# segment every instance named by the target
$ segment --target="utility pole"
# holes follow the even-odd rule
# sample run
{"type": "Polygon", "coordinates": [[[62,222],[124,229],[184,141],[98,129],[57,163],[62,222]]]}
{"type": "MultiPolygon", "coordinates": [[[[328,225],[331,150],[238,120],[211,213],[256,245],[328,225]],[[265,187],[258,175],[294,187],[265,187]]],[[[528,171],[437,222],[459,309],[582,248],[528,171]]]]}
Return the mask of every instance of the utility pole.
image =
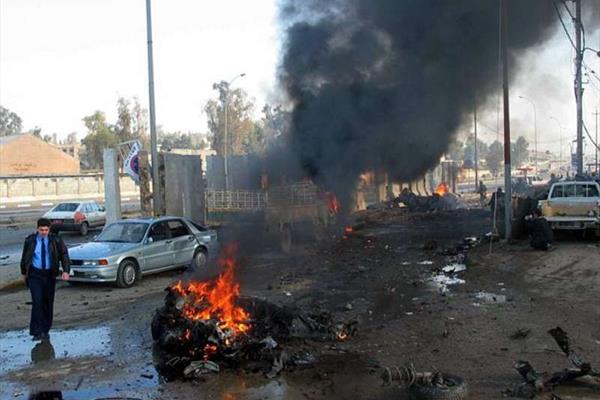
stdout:
{"type": "Polygon", "coordinates": [[[577,174],[582,176],[583,172],[583,106],[582,99],[583,95],[582,78],[582,63],[583,59],[582,40],[581,0],[574,0],[576,8],[575,21],[574,20],[576,31],[576,78],[575,85],[577,109],[577,152],[576,156],[577,160],[577,174]]]}
{"type": "Polygon", "coordinates": [[[595,118],[596,125],[595,126],[595,143],[596,141],[595,150],[595,168],[596,176],[599,176],[599,153],[598,144],[599,146],[598,137],[598,118],[599,114],[598,109],[597,107],[596,110],[594,114],[595,118]]]}
{"type": "Polygon", "coordinates": [[[507,41],[508,37],[507,32],[508,26],[507,15],[508,17],[507,6],[508,0],[501,0],[501,49],[502,67],[503,89],[503,111],[504,133],[504,154],[505,194],[505,237],[507,241],[510,241],[512,234],[512,203],[511,172],[511,156],[510,123],[509,100],[508,60],[508,56],[507,52],[508,46],[507,41]]]}
{"type": "Polygon", "coordinates": [[[475,143],[474,148],[474,159],[475,166],[474,164],[475,174],[475,192],[479,192],[479,186],[478,188],[479,183],[478,174],[478,149],[477,126],[477,104],[475,101],[474,108],[474,139],[475,143]]]}
{"type": "Polygon", "coordinates": [[[160,205],[160,192],[159,179],[158,162],[157,139],[155,113],[154,81],[153,64],[153,54],[151,14],[151,0],[146,0],[147,38],[149,94],[149,106],[150,128],[151,155],[152,167],[152,181],[153,207],[154,215],[159,215],[160,205]]]}

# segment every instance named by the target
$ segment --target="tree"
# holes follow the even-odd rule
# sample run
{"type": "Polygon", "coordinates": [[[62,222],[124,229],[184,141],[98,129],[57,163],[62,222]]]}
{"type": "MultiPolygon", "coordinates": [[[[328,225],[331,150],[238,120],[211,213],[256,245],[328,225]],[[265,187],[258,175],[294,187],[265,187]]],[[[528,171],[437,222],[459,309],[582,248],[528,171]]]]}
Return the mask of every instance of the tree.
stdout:
{"type": "Polygon", "coordinates": [[[115,134],[119,142],[124,142],[129,141],[133,139],[132,126],[132,115],[130,109],[130,101],[122,97],[120,97],[117,102],[117,121],[114,127],[115,134]]]}
{"type": "Polygon", "coordinates": [[[100,111],[96,111],[91,115],[84,117],[83,120],[88,132],[82,143],[84,144],[86,150],[85,152],[84,163],[86,163],[89,168],[98,169],[103,167],[103,152],[105,148],[113,147],[118,143],[118,139],[114,132],[114,127],[107,123],[105,114],[100,111]]]}
{"type": "Polygon", "coordinates": [[[450,144],[448,149],[447,152],[448,157],[453,160],[463,160],[465,155],[464,147],[464,143],[460,140],[454,139],[450,144]]]}
{"type": "Polygon", "coordinates": [[[175,149],[202,149],[206,148],[206,143],[201,134],[189,132],[190,133],[176,132],[169,133],[161,131],[163,130],[158,128],[158,139],[160,147],[164,150],[175,149]]]}
{"type": "Polygon", "coordinates": [[[219,94],[217,99],[212,99],[207,102],[204,108],[208,120],[209,136],[211,147],[220,155],[225,154],[225,140],[224,136],[225,128],[225,110],[227,107],[227,121],[228,132],[227,145],[227,155],[232,155],[248,153],[252,146],[248,144],[256,142],[255,137],[257,128],[251,117],[254,106],[253,102],[249,100],[246,92],[241,89],[237,89],[231,90],[227,82],[223,81],[213,84],[213,89],[218,91],[219,94]]]}
{"type": "MultiPolygon", "coordinates": [[[[470,135],[467,139],[465,143],[463,160],[465,164],[469,164],[474,166],[475,158],[475,153],[474,136],[470,135]]],[[[488,151],[488,147],[486,143],[479,139],[477,139],[477,157],[479,161],[486,158],[488,151]]]]}
{"type": "Polygon", "coordinates": [[[494,176],[497,176],[499,171],[502,166],[504,157],[503,149],[503,145],[498,141],[494,141],[489,147],[487,154],[485,158],[487,167],[494,176]]]}
{"type": "Polygon", "coordinates": [[[21,133],[22,129],[22,120],[17,114],[2,106],[0,106],[0,137],[3,136],[15,135],[21,133]]]}
{"type": "Polygon", "coordinates": [[[528,151],[529,144],[527,140],[523,136],[519,136],[516,142],[511,144],[511,160],[514,165],[518,167],[522,165],[529,160],[529,149],[528,151]]]}
{"type": "Polygon", "coordinates": [[[140,140],[143,144],[147,144],[147,111],[143,108],[141,106],[138,99],[134,96],[131,100],[121,97],[117,100],[117,121],[115,124],[115,134],[120,143],[132,140],[140,140]]]}

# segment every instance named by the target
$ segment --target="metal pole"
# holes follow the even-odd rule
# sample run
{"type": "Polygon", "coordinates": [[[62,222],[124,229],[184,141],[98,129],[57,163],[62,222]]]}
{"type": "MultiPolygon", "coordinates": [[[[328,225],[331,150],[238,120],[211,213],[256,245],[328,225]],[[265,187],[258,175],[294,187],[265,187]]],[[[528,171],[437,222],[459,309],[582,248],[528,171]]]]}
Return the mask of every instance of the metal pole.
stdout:
{"type": "Polygon", "coordinates": [[[474,134],[475,144],[474,148],[475,168],[475,191],[477,192],[479,191],[478,166],[478,148],[477,127],[477,105],[475,102],[474,109],[474,134]]]}
{"type": "Polygon", "coordinates": [[[575,24],[576,26],[576,92],[577,114],[577,175],[583,175],[583,110],[582,97],[583,93],[582,82],[582,61],[583,57],[582,42],[581,19],[581,0],[575,0],[576,8],[575,24]]]}
{"type": "Polygon", "coordinates": [[[599,155],[598,144],[599,146],[598,137],[598,118],[599,114],[598,109],[597,107],[596,110],[594,114],[595,116],[595,120],[596,124],[595,129],[595,140],[596,144],[595,149],[595,166],[596,176],[598,176],[599,168],[599,155]]]}
{"type": "Polygon", "coordinates": [[[224,110],[224,164],[225,186],[226,193],[229,189],[229,185],[228,162],[228,115],[229,93],[229,87],[228,85],[225,99],[224,110]]]}
{"type": "Polygon", "coordinates": [[[146,0],[147,34],[148,62],[149,96],[150,137],[152,170],[152,181],[153,205],[154,215],[159,215],[160,205],[160,190],[158,164],[157,137],[156,129],[155,112],[154,82],[153,63],[152,35],[151,14],[151,0],[146,0]]]}
{"type": "Polygon", "coordinates": [[[505,237],[508,242],[511,238],[512,234],[512,203],[511,172],[511,159],[510,123],[509,100],[508,60],[507,47],[507,31],[508,27],[507,14],[507,4],[508,0],[501,0],[501,44],[503,87],[503,107],[504,129],[504,146],[505,176],[505,237]]]}

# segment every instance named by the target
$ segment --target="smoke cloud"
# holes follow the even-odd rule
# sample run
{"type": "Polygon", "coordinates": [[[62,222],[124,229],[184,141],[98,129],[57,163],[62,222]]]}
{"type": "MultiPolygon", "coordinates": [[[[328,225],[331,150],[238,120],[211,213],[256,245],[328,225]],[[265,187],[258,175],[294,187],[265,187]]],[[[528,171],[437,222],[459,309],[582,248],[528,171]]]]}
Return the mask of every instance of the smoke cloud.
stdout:
{"type": "MultiPolygon", "coordinates": [[[[280,17],[286,32],[280,78],[293,104],[289,141],[290,150],[297,155],[302,169],[319,183],[345,197],[354,189],[359,174],[368,170],[385,171],[395,180],[408,181],[416,178],[437,164],[457,129],[473,109],[475,102],[484,103],[497,88],[499,40],[499,0],[283,0],[280,4],[280,17]]],[[[515,76],[516,60],[524,50],[542,43],[554,33],[558,23],[551,0],[509,0],[509,43],[511,55],[511,76],[515,76]]]]}

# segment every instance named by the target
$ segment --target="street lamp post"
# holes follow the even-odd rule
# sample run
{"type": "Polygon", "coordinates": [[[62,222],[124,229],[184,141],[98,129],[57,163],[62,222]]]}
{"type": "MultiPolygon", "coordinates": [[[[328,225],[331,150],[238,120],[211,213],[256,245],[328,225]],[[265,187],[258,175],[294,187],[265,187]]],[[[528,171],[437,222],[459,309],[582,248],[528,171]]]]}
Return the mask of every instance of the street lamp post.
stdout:
{"type": "Polygon", "coordinates": [[[563,131],[563,127],[560,121],[556,118],[552,116],[550,116],[550,119],[554,120],[557,124],[559,128],[559,137],[560,141],[559,154],[559,158],[561,161],[562,163],[563,157],[563,151],[562,153],[563,147],[563,137],[562,133],[563,131]]]}
{"type": "Polygon", "coordinates": [[[229,97],[230,87],[235,80],[240,77],[243,77],[247,74],[241,73],[232,78],[228,83],[226,97],[225,95],[224,114],[224,164],[225,186],[225,190],[228,191],[229,189],[229,184],[228,161],[228,117],[229,97]]]}
{"type": "Polygon", "coordinates": [[[536,173],[537,176],[538,172],[538,158],[537,135],[537,114],[536,107],[533,101],[528,98],[523,96],[519,96],[519,99],[520,98],[527,101],[532,105],[534,113],[534,145],[535,157],[534,162],[536,173]]]}

